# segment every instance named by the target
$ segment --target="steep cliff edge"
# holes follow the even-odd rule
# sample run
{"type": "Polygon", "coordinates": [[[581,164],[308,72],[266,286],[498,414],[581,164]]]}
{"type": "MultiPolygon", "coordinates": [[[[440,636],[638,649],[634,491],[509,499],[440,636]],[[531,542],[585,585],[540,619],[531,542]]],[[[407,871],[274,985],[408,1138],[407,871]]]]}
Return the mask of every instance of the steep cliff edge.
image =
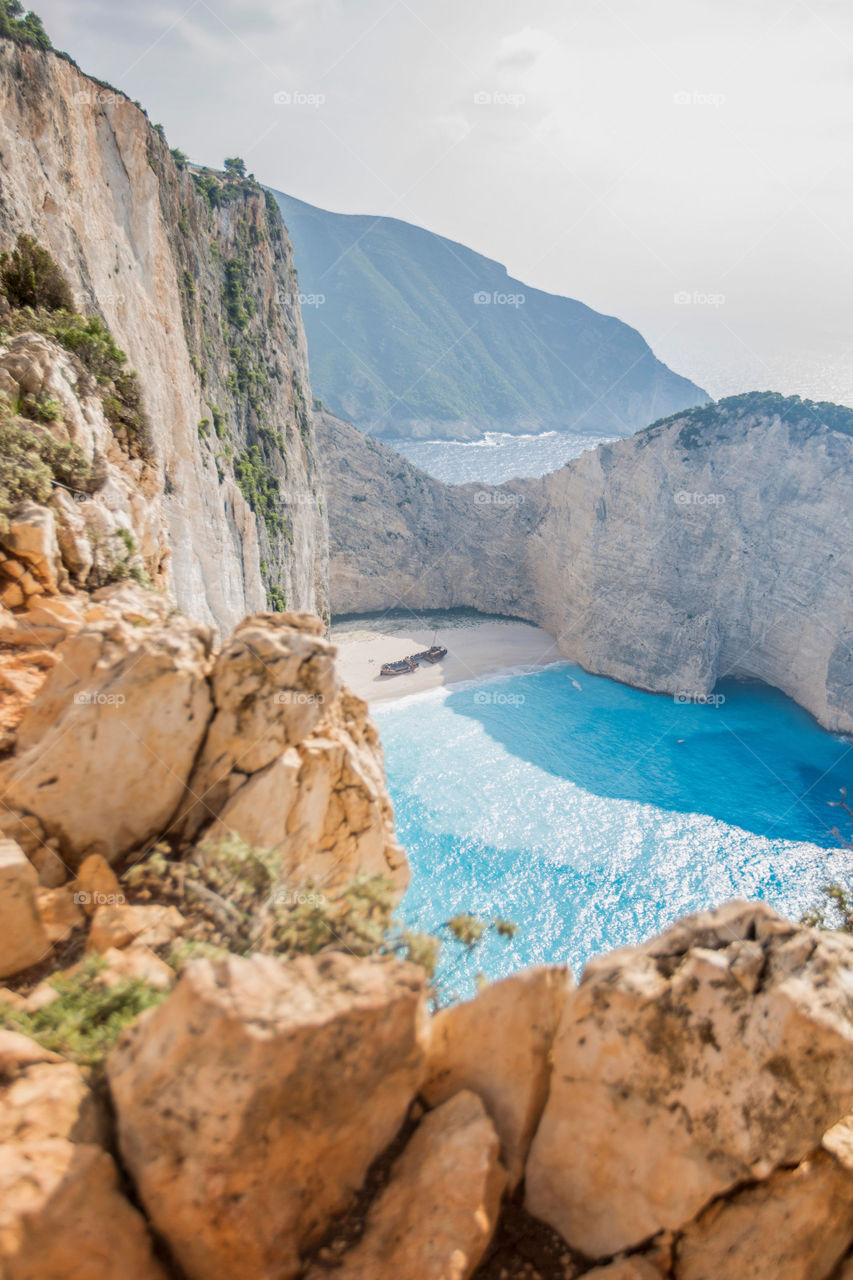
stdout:
{"type": "Polygon", "coordinates": [[[327,613],[325,574],[326,529],[316,470],[312,402],[291,247],[276,209],[257,184],[238,173],[226,177],[190,171],[138,107],[123,95],[83,75],[73,64],[52,53],[0,39],[0,249],[11,249],[20,233],[31,234],[52,252],[71,284],[77,309],[103,318],[138,374],[150,423],[156,481],[150,500],[150,520],[166,534],[172,560],[164,565],[164,578],[179,605],[191,616],[229,631],[245,614],[271,605],[327,613]]]}
{"type": "Polygon", "coordinates": [[[445,486],[421,473],[391,450],[326,417],[320,429],[330,500],[332,608],[337,615],[395,607],[470,607],[524,617],[554,634],[564,655],[590,670],[654,691],[697,696],[726,676],[754,677],[785,691],[833,731],[853,732],[853,610],[848,589],[853,563],[853,530],[848,519],[853,495],[853,413],[843,408],[754,393],[667,419],[630,438],[590,450],[549,476],[498,486],[445,486]]]}

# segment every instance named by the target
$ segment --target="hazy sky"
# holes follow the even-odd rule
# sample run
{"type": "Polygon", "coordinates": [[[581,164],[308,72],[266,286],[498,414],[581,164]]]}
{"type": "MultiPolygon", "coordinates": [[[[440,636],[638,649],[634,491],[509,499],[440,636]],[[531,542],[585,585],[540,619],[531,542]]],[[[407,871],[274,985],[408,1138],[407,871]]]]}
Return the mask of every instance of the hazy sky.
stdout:
{"type": "Polygon", "coordinates": [[[506,264],[511,274],[534,286],[575,297],[638,326],[661,358],[717,395],[764,386],[853,404],[853,4],[848,0],[645,0],[311,0],[156,0],[131,7],[116,0],[33,0],[51,34],[85,69],[124,88],[193,160],[219,166],[226,154],[240,154],[261,181],[335,211],[393,215],[452,237],[506,264]]]}

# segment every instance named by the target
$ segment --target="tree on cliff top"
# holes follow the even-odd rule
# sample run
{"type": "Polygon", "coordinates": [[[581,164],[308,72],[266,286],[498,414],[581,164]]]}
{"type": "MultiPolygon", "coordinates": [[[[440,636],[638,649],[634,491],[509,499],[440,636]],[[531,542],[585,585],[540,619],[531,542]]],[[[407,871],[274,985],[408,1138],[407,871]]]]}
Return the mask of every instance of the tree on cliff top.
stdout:
{"type": "Polygon", "coordinates": [[[18,43],[31,44],[40,49],[52,50],[52,44],[40,17],[32,11],[25,11],[19,0],[0,0],[0,37],[10,38],[18,43]]]}

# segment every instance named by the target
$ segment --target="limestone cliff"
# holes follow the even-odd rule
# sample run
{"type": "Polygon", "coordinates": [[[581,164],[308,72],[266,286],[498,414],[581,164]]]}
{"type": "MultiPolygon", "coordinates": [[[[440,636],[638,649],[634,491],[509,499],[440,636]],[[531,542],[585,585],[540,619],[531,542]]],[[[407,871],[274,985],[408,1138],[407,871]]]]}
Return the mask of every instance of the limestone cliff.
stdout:
{"type": "Polygon", "coordinates": [[[150,422],[156,477],[149,499],[148,524],[161,530],[172,556],[163,571],[178,604],[192,617],[229,631],[245,614],[274,604],[326,614],[325,525],[316,469],[312,401],[291,246],[275,206],[252,180],[191,172],[179,155],[177,164],[162,135],[128,97],[85,76],[72,63],[52,53],[0,39],[0,249],[10,249],[20,233],[31,234],[51,251],[71,284],[77,309],[103,318],[138,374],[150,422]]]}
{"type": "Polygon", "coordinates": [[[550,476],[499,486],[445,486],[424,475],[397,454],[327,416],[322,425],[322,446],[327,462],[332,539],[330,575],[332,606],[337,615],[399,606],[432,607],[467,606],[524,617],[554,633],[563,654],[588,669],[644,688],[692,697],[706,693],[724,676],[753,677],[784,690],[832,730],[853,732],[853,607],[848,590],[853,563],[853,444],[851,411],[777,396],[740,396],[668,419],[632,437],[585,453],[550,476]]]}

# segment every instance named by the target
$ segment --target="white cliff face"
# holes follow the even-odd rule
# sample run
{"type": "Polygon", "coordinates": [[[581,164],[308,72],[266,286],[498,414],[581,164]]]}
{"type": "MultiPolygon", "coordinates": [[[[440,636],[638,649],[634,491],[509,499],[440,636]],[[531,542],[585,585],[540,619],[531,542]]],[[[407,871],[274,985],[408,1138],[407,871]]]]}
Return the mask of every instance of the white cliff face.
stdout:
{"type": "Polygon", "coordinates": [[[697,696],[728,675],[757,678],[788,693],[831,730],[853,732],[853,603],[848,590],[853,566],[853,439],[792,399],[767,410],[746,397],[680,416],[632,437],[585,453],[548,477],[500,486],[443,486],[385,448],[326,418],[321,435],[328,468],[332,546],[330,573],[332,608],[338,614],[389,608],[466,606],[525,617],[555,634],[562,654],[588,669],[654,691],[697,696]]]}
{"type": "Polygon", "coordinates": [[[199,194],[190,172],[177,169],[166,144],[140,109],[121,94],[104,89],[57,56],[0,40],[0,248],[12,248],[18,233],[30,234],[47,247],[66,273],[80,311],[101,314],[138,374],[151,427],[158,481],[152,503],[172,553],[168,579],[178,605],[193,617],[228,631],[246,614],[267,607],[269,586],[276,586],[289,607],[325,613],[325,525],[315,471],[311,392],[289,242],[256,184],[233,183],[217,208],[199,194]],[[240,478],[240,460],[255,443],[280,492],[279,521],[264,519],[243,496],[251,486],[240,478]]]}

